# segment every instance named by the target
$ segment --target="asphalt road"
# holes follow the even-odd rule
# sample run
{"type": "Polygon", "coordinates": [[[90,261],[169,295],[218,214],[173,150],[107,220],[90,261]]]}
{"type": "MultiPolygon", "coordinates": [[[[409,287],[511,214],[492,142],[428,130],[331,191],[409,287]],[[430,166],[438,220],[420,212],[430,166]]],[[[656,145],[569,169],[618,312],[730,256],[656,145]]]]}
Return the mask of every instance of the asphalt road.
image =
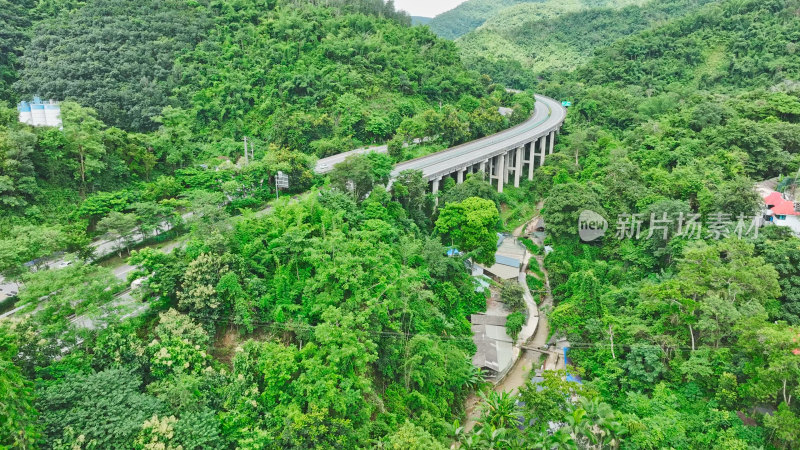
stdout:
{"type": "Polygon", "coordinates": [[[383,146],[378,146],[362,148],[342,153],[329,157],[318,160],[315,169],[315,173],[320,174],[324,174],[330,172],[336,164],[343,162],[349,156],[375,152],[376,153],[385,153],[389,150],[387,145],[381,145],[383,146]]]}
{"type": "Polygon", "coordinates": [[[489,158],[498,155],[544,136],[560,128],[566,116],[566,109],[557,101],[548,97],[537,95],[534,113],[531,118],[519,125],[499,133],[426,156],[398,164],[392,174],[394,178],[403,170],[422,170],[424,178],[432,179],[452,173],[456,170],[484,161],[489,158]]]}

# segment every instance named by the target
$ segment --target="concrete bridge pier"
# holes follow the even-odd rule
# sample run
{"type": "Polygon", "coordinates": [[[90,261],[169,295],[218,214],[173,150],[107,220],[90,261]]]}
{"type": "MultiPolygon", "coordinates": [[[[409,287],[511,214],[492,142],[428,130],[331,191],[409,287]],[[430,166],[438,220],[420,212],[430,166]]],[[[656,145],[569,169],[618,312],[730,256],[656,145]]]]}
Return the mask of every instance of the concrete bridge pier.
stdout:
{"type": "Polygon", "coordinates": [[[498,174],[497,178],[498,184],[498,192],[501,193],[503,192],[504,183],[507,178],[507,172],[504,167],[506,158],[505,154],[498,156],[498,174]]]}
{"type": "Polygon", "coordinates": [[[509,179],[511,162],[510,155],[511,153],[507,152],[502,155],[502,162],[504,169],[500,172],[502,172],[502,179],[503,183],[508,183],[509,179]]]}
{"type": "Polygon", "coordinates": [[[515,154],[515,163],[516,163],[514,171],[514,186],[519,188],[520,184],[520,179],[523,166],[524,152],[524,147],[517,147],[515,154]]]}
{"type": "Polygon", "coordinates": [[[533,180],[534,167],[535,163],[535,141],[525,144],[528,148],[528,161],[527,159],[528,167],[528,180],[531,181],[533,180]]]}
{"type": "Polygon", "coordinates": [[[432,180],[432,193],[434,197],[434,201],[436,206],[438,206],[438,198],[437,194],[439,190],[440,180],[441,182],[441,177],[436,179],[432,180]]]}
{"type": "Polygon", "coordinates": [[[546,150],[546,136],[542,136],[539,141],[540,145],[540,167],[541,167],[545,164],[546,150]]]}
{"type": "Polygon", "coordinates": [[[552,131],[550,134],[550,141],[549,150],[548,154],[552,154],[554,149],[555,131],[552,131]]]}

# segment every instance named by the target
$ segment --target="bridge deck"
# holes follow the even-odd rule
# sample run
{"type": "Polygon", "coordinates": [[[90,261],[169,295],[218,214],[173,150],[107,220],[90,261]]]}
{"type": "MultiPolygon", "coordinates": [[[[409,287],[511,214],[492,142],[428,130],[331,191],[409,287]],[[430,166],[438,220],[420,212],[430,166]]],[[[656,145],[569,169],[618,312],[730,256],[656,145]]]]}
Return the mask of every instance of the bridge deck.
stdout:
{"type": "Polygon", "coordinates": [[[559,102],[548,97],[537,95],[534,113],[531,118],[519,125],[496,134],[426,156],[398,164],[392,173],[392,177],[396,177],[403,170],[421,170],[426,179],[433,180],[488,159],[528,143],[559,129],[563,123],[566,116],[566,110],[559,102]]]}

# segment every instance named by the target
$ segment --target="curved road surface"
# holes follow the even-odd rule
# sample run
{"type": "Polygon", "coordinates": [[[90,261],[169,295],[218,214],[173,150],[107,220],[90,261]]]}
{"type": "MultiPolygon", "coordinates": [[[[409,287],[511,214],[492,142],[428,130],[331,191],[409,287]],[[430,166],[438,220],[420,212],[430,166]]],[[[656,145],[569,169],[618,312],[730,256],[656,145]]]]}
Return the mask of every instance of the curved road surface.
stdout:
{"type": "Polygon", "coordinates": [[[531,118],[519,125],[499,133],[426,156],[398,164],[392,174],[393,178],[405,170],[419,170],[423,171],[423,177],[431,181],[482,162],[494,157],[499,156],[546,137],[559,130],[566,118],[566,109],[557,101],[548,97],[536,95],[535,111],[531,118]]]}
{"type": "MultiPolygon", "coordinates": [[[[392,174],[392,179],[405,170],[422,170],[424,178],[432,181],[496,157],[551,136],[551,153],[553,133],[560,129],[566,116],[566,110],[557,100],[537,94],[534,113],[531,118],[521,124],[493,135],[419,158],[398,164],[392,174]]],[[[318,160],[314,171],[319,174],[327,173],[337,164],[342,162],[349,156],[373,152],[384,153],[388,150],[385,144],[382,146],[358,149],[318,160]]],[[[524,153],[522,157],[524,163],[529,163],[536,155],[536,148],[526,147],[527,158],[524,153]]]]}

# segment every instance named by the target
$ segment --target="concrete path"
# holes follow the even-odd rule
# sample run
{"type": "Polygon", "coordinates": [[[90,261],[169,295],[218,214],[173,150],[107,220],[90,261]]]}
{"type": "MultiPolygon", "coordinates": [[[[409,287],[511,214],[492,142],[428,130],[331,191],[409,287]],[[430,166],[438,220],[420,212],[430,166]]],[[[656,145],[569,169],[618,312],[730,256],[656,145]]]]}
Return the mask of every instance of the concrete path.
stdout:
{"type": "MultiPolygon", "coordinates": [[[[533,256],[530,252],[526,250],[523,260],[523,270],[519,273],[518,282],[523,289],[523,296],[528,314],[527,320],[519,334],[516,347],[526,344],[534,334],[538,326],[539,320],[539,310],[534,300],[527,283],[527,269],[533,256]]],[[[529,223],[531,223],[538,217],[534,217],[532,220],[514,230],[513,235],[516,240],[523,236],[529,223]]],[[[538,264],[535,258],[533,263],[538,264]]]]}
{"type": "MultiPolygon", "coordinates": [[[[532,340],[537,341],[536,337],[540,335],[539,331],[540,325],[539,309],[535,303],[527,284],[526,274],[528,265],[531,261],[535,264],[539,264],[538,260],[531,258],[532,254],[526,250],[523,259],[523,269],[517,279],[524,292],[523,296],[525,301],[528,316],[514,346],[513,361],[512,366],[505,375],[495,383],[493,390],[497,392],[508,392],[515,395],[521,386],[525,384],[529,378],[529,374],[538,360],[538,355],[521,347],[533,345],[532,340]]],[[[480,398],[473,394],[467,400],[465,404],[467,419],[464,425],[465,431],[469,433],[476,424],[481,412],[481,405],[480,398]]],[[[538,219],[538,215],[512,232],[513,238],[518,239],[525,234],[527,226],[538,219]]],[[[544,332],[545,341],[548,332],[544,332]]]]}
{"type": "MultiPolygon", "coordinates": [[[[528,268],[530,264],[537,264],[544,277],[544,294],[538,307],[535,303],[525,277],[526,269],[520,274],[519,281],[525,292],[525,300],[529,313],[528,321],[523,328],[515,348],[515,361],[512,367],[506,375],[494,385],[493,390],[497,392],[506,392],[514,394],[529,380],[532,372],[544,367],[544,370],[564,370],[563,349],[547,345],[550,331],[547,313],[553,306],[553,298],[547,271],[544,266],[544,257],[527,252],[525,257],[524,268],[528,268]],[[538,351],[527,350],[523,347],[542,350],[538,351]]],[[[480,416],[481,406],[480,398],[473,394],[465,401],[466,419],[464,426],[466,432],[472,431],[480,416]]],[[[541,218],[538,214],[513,232],[514,237],[518,238],[528,234],[528,227],[536,223],[541,218]]],[[[542,201],[537,206],[537,210],[542,210],[542,201]]],[[[542,248],[543,242],[534,242],[542,248]]]]}

